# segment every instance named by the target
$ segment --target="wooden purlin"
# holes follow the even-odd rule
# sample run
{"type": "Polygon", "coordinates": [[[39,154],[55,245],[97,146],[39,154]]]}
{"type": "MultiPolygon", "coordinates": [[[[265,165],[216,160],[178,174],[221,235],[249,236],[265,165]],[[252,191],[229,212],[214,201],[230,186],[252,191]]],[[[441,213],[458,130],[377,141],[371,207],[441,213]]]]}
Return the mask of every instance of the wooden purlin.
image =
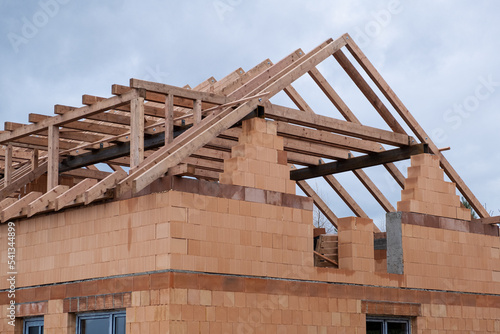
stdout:
{"type": "MultiPolygon", "coordinates": [[[[137,175],[133,173],[119,185],[119,195],[131,188],[134,193],[139,191],[156,179],[163,175],[169,168],[174,166],[184,158],[188,156],[232,125],[252,110],[259,104],[266,101],[301,76],[306,73],[309,68],[315,66],[345,45],[344,36],[334,41],[329,43],[318,51],[304,56],[300,60],[284,69],[261,85],[257,82],[256,89],[246,89],[246,85],[229,95],[234,99],[265,92],[269,92],[269,96],[261,99],[263,101],[250,101],[246,102],[234,110],[225,110],[216,115],[210,116],[175,140],[171,144],[161,149],[144,161],[144,165],[138,169],[137,175]]],[[[248,84],[254,83],[252,79],[248,84]]]]}
{"type": "Polygon", "coordinates": [[[454,182],[461,193],[481,218],[485,218],[490,217],[490,215],[444,156],[399,98],[388,84],[383,78],[348,34],[347,36],[347,48],[353,56],[391,104],[405,122],[415,134],[421,142],[428,144],[431,152],[440,157],[440,163],[445,172],[452,182],[454,182]]]}

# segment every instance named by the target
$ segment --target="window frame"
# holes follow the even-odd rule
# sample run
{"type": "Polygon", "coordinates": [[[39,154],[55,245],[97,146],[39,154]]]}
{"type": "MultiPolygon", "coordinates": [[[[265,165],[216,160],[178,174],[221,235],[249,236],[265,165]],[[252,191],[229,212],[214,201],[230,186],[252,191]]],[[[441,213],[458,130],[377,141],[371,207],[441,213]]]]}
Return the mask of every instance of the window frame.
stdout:
{"type": "Polygon", "coordinates": [[[387,324],[388,322],[397,323],[405,323],[407,326],[407,333],[405,334],[411,334],[412,332],[411,327],[412,323],[410,318],[400,317],[385,317],[367,316],[366,319],[366,323],[370,321],[373,322],[381,322],[382,324],[383,330],[383,334],[387,334],[387,324]]]}
{"type": "Polygon", "coordinates": [[[42,329],[42,334],[44,331],[44,318],[42,317],[32,317],[28,318],[24,318],[23,321],[23,334],[27,334],[29,333],[29,329],[33,327],[41,327],[42,329]]]}
{"type": "Polygon", "coordinates": [[[90,312],[77,314],[76,321],[76,334],[81,334],[81,320],[94,319],[109,319],[109,323],[108,334],[115,334],[116,326],[116,318],[123,318],[126,320],[126,310],[118,310],[116,311],[90,312]]]}

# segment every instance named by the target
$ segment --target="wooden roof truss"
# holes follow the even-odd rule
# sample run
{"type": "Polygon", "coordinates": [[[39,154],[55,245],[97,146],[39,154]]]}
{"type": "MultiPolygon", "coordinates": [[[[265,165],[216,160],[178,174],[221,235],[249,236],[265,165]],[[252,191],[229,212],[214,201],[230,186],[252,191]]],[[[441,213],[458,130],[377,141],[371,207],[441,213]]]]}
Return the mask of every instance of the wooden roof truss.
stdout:
{"type": "Polygon", "coordinates": [[[308,53],[298,49],[275,64],[267,59],[246,73],[240,68],[218,82],[212,77],[193,88],[181,88],[160,83],[131,79],[129,86],[112,85],[112,97],[82,96],[83,107],[55,105],[55,116],[29,114],[29,124],[5,122],[5,130],[0,135],[0,168],[4,171],[0,183],[0,217],[2,221],[49,211],[56,211],[69,206],[89,204],[98,200],[133,196],[164,175],[187,175],[216,181],[223,170],[223,161],[230,156],[231,147],[236,144],[241,128],[236,125],[246,117],[260,116],[277,122],[279,136],[283,136],[289,164],[293,164],[291,176],[335,227],[338,218],[305,180],[312,177],[322,176],[356,216],[367,217],[366,213],[332,174],[351,170],[386,212],[396,210],[362,168],[381,163],[400,186],[404,186],[404,176],[393,163],[425,150],[439,156],[442,168],[482,219],[489,217],[488,213],[408,110],[350,37],[347,33],[336,40],[329,39],[308,53]],[[337,61],[388,126],[390,131],[363,125],[316,67],[331,56],[337,61]],[[304,75],[309,75],[344,118],[343,120],[316,114],[299,93],[293,88],[292,83],[304,75]],[[413,134],[409,135],[346,55],[347,50],[403,120],[413,134]],[[271,103],[270,99],[282,91],[294,102],[295,109],[271,103]],[[46,174],[46,189],[26,193],[28,186],[46,174]],[[98,170],[97,163],[106,163],[113,172],[98,170]],[[73,177],[73,184],[61,184],[61,176],[73,177]],[[394,147],[386,152],[383,145],[394,147]]]}

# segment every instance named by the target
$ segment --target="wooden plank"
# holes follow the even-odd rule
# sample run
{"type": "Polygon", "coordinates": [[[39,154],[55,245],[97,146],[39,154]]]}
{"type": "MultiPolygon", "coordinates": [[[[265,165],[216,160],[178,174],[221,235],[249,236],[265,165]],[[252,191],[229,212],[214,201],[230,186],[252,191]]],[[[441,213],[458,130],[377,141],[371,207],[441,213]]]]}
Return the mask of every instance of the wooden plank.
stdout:
{"type": "Polygon", "coordinates": [[[73,204],[77,201],[77,197],[82,197],[82,204],[83,202],[83,193],[90,188],[96,184],[97,184],[97,180],[93,179],[84,179],[76,185],[66,191],[57,197],[54,202],[54,207],[55,211],[58,211],[66,206],[73,204]]]}
{"type": "Polygon", "coordinates": [[[17,198],[6,198],[1,201],[0,202],[0,211],[2,211],[9,206],[18,200],[17,198]]]}
{"type": "Polygon", "coordinates": [[[410,136],[393,132],[340,120],[312,113],[306,113],[302,111],[273,104],[271,108],[266,110],[266,117],[280,121],[295,124],[344,135],[355,137],[372,141],[400,147],[410,145],[410,136]]]}
{"type": "Polygon", "coordinates": [[[138,97],[131,101],[130,136],[130,168],[132,169],[136,167],[143,161],[144,157],[144,98],[138,97]]]}
{"type": "Polygon", "coordinates": [[[172,94],[168,94],[166,98],[165,105],[165,145],[166,145],[170,144],[173,140],[174,136],[174,106],[173,101],[174,97],[172,94]]]}
{"type": "Polygon", "coordinates": [[[319,257],[323,260],[324,260],[338,267],[338,263],[335,261],[324,256],[316,251],[313,251],[314,254],[319,257]]]}
{"type": "Polygon", "coordinates": [[[107,177],[111,174],[110,172],[81,168],[77,168],[79,169],[73,169],[69,171],[66,171],[62,173],[63,175],[76,177],[81,178],[89,178],[99,180],[101,180],[107,177]]]}
{"type": "Polygon", "coordinates": [[[1,222],[4,223],[13,218],[21,216],[26,214],[23,210],[25,211],[27,205],[37,198],[43,194],[40,192],[31,192],[9,206],[2,210],[0,214],[1,222]]]}
{"type": "Polygon", "coordinates": [[[328,206],[306,181],[299,181],[296,183],[299,187],[307,196],[312,198],[314,203],[319,210],[328,220],[336,229],[337,227],[337,220],[338,220],[337,216],[332,212],[328,206]]]}
{"type": "Polygon", "coordinates": [[[4,177],[4,185],[7,186],[11,184],[12,183],[13,163],[12,159],[13,155],[13,147],[10,143],[7,145],[5,158],[4,177]]]}
{"type": "Polygon", "coordinates": [[[195,166],[193,165],[183,163],[178,165],[171,168],[169,168],[167,175],[172,176],[190,176],[194,174],[195,172],[195,166]]]}
{"type": "Polygon", "coordinates": [[[70,186],[64,185],[58,185],[53,188],[33,201],[28,204],[26,211],[27,217],[31,217],[37,213],[49,210],[54,208],[53,202],[56,198],[58,196],[68,190],[70,186]],[[52,202],[52,208],[50,205],[52,202]]]}
{"type": "Polygon", "coordinates": [[[40,163],[39,167],[25,174],[14,181],[10,185],[3,187],[0,191],[0,200],[3,199],[20,188],[33,181],[43,174],[46,173],[48,164],[49,163],[45,162],[41,164],[40,163]]]}
{"type": "Polygon", "coordinates": [[[191,90],[165,84],[141,80],[132,78],[130,81],[130,88],[144,89],[150,91],[167,95],[171,94],[175,96],[181,97],[193,100],[193,101],[198,100],[215,104],[223,104],[228,102],[227,97],[217,94],[191,90]]]}
{"type": "Polygon", "coordinates": [[[48,159],[47,182],[47,190],[51,190],[58,185],[59,173],[59,126],[49,126],[48,131],[48,159]]]}
{"type": "Polygon", "coordinates": [[[106,177],[84,192],[83,196],[84,198],[84,203],[87,205],[91,203],[105,194],[108,189],[115,187],[118,181],[126,177],[127,173],[122,169],[121,169],[114,172],[106,177]]]}
{"type": "Polygon", "coordinates": [[[62,126],[67,123],[73,122],[80,119],[108,110],[127,103],[132,99],[143,93],[138,90],[132,90],[119,96],[115,96],[90,106],[85,106],[74,110],[63,115],[58,115],[44,120],[38,123],[28,125],[8,133],[4,133],[0,134],[0,144],[25,136],[36,133],[45,129],[49,126],[62,126]]]}
{"type": "Polygon", "coordinates": [[[409,127],[415,134],[420,141],[428,144],[430,151],[439,157],[441,166],[452,182],[454,182],[461,193],[481,218],[486,218],[490,216],[482,204],[475,196],[459,175],[454,169],[420,125],[402,102],[392,89],[362,52],[349,35],[348,40],[347,48],[365,71],[409,127]]]}
{"type": "Polygon", "coordinates": [[[321,176],[334,174],[379,165],[385,163],[398,161],[410,158],[413,155],[427,153],[428,149],[426,144],[418,144],[407,147],[390,150],[374,154],[365,155],[345,160],[333,162],[291,171],[290,176],[291,180],[302,180],[321,176]]]}

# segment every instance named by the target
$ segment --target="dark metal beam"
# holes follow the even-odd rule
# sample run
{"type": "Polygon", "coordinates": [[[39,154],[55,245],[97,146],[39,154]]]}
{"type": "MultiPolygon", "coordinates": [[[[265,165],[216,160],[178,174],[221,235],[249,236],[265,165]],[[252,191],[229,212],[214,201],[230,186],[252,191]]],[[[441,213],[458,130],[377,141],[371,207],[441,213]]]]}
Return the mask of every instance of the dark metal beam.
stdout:
{"type": "MultiPolygon", "coordinates": [[[[76,156],[69,156],[60,162],[59,169],[60,173],[87,166],[127,156],[130,154],[130,142],[123,142],[106,148],[98,149],[76,156]]],[[[149,150],[158,148],[164,145],[164,132],[153,135],[145,135],[144,144],[144,150],[149,150]]],[[[263,108],[260,106],[248,114],[239,122],[234,126],[240,126],[243,120],[255,117],[263,117],[264,115],[263,108]]],[[[175,127],[174,132],[174,138],[180,135],[193,125],[188,125],[181,127],[175,127]]]]}
{"type": "Polygon", "coordinates": [[[337,161],[333,162],[290,171],[291,180],[297,181],[339,173],[364,168],[384,164],[407,159],[414,155],[429,152],[427,144],[419,144],[406,147],[366,155],[349,159],[337,161]]]}

